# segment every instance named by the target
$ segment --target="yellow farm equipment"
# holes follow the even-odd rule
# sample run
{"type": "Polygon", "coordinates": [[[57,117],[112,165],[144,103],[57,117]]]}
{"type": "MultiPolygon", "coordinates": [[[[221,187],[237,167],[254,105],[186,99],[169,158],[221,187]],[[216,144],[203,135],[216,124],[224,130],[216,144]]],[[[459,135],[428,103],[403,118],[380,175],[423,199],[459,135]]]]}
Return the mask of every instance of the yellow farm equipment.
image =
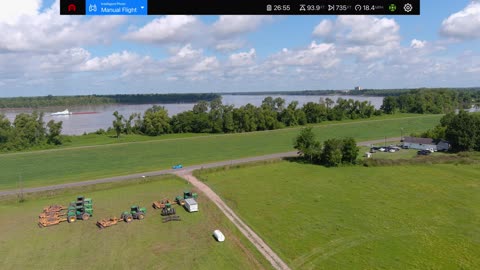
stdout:
{"type": "Polygon", "coordinates": [[[67,216],[66,218],[67,213],[66,211],[68,208],[64,206],[58,205],[51,205],[53,206],[45,207],[43,210],[40,214],[38,223],[39,227],[46,227],[56,225],[62,222],[67,221],[67,216]]]}
{"type": "Polygon", "coordinates": [[[178,203],[176,201],[172,201],[169,199],[164,199],[160,201],[155,201],[152,203],[152,207],[155,209],[161,209],[165,208],[167,204],[174,205],[178,203]]]}
{"type": "Polygon", "coordinates": [[[99,221],[97,221],[96,225],[101,229],[115,225],[119,222],[124,220],[114,217],[113,218],[105,219],[103,219],[99,221]]]}

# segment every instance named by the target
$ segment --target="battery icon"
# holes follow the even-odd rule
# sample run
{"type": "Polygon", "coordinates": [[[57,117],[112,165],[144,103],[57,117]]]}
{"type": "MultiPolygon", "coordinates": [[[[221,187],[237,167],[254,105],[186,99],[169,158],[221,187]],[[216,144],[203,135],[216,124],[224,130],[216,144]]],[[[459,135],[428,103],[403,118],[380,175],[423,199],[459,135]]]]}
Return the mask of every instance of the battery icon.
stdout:
{"type": "Polygon", "coordinates": [[[266,11],[272,11],[272,6],[271,5],[267,5],[266,7],[266,11]]]}

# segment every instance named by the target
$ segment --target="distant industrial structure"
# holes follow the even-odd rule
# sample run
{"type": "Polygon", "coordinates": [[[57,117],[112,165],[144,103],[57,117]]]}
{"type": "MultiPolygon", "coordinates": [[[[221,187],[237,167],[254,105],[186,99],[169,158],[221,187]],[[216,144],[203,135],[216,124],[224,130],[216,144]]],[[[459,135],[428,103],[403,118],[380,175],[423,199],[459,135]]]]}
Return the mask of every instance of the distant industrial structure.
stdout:
{"type": "Polygon", "coordinates": [[[359,91],[363,89],[362,88],[361,86],[355,86],[354,89],[355,91],[359,91]]]}

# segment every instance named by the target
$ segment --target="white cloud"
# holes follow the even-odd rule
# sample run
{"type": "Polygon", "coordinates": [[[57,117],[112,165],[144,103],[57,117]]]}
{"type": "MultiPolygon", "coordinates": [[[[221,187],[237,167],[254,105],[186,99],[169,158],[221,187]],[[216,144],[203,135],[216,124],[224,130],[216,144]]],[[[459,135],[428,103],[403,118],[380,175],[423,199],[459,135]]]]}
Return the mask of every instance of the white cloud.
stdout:
{"type": "Polygon", "coordinates": [[[224,52],[229,52],[237,50],[242,48],[245,46],[245,42],[243,41],[235,40],[229,40],[225,41],[220,41],[217,45],[216,43],[215,48],[217,51],[224,52]]]}
{"type": "Polygon", "coordinates": [[[205,58],[201,61],[197,63],[193,66],[192,71],[199,72],[203,72],[217,70],[215,69],[219,68],[220,64],[217,58],[213,56],[211,57],[207,57],[205,58]]]}
{"type": "Polygon", "coordinates": [[[440,32],[445,36],[457,39],[471,39],[480,38],[480,1],[475,1],[477,2],[472,2],[466,7],[462,10],[449,16],[449,17],[442,22],[441,30],[440,32]]]}
{"type": "Polygon", "coordinates": [[[42,0],[23,0],[19,1],[3,1],[0,10],[0,23],[4,23],[13,24],[17,22],[23,16],[31,17],[37,15],[41,5],[42,0]]]}
{"type": "Polygon", "coordinates": [[[480,66],[476,66],[478,67],[472,67],[467,69],[466,71],[470,73],[479,73],[480,75],[480,66]]]}
{"type": "Polygon", "coordinates": [[[410,47],[416,49],[421,49],[425,47],[427,43],[428,42],[420,40],[414,39],[411,42],[411,43],[410,47]]]}
{"type": "Polygon", "coordinates": [[[154,19],[140,28],[130,27],[129,32],[123,36],[124,39],[139,42],[157,44],[183,44],[188,43],[205,47],[212,48],[220,52],[231,52],[243,48],[246,42],[239,37],[243,34],[257,30],[264,22],[272,21],[271,16],[233,16],[221,15],[213,24],[207,24],[201,21],[198,16],[174,15],[154,19]]]}
{"type": "Polygon", "coordinates": [[[252,65],[255,63],[256,53],[255,49],[253,48],[248,52],[242,52],[230,55],[229,60],[231,65],[234,66],[245,66],[252,65]]]}
{"type": "Polygon", "coordinates": [[[330,43],[323,43],[317,44],[314,40],[308,48],[296,50],[289,50],[285,48],[279,53],[273,55],[269,61],[276,66],[307,66],[307,65],[319,67],[327,69],[333,67],[338,64],[340,60],[337,56],[336,48],[334,44],[330,43]]]}
{"type": "Polygon", "coordinates": [[[52,6],[41,13],[26,14],[22,14],[10,23],[4,21],[0,21],[0,33],[3,37],[0,40],[0,51],[55,51],[68,48],[94,44],[104,44],[109,42],[115,31],[111,31],[126,21],[125,17],[117,16],[105,16],[95,17],[88,19],[76,16],[59,16],[59,1],[57,0],[52,6]]]}
{"type": "Polygon", "coordinates": [[[326,20],[322,20],[315,28],[312,35],[322,37],[329,35],[333,29],[333,25],[334,26],[331,20],[325,19],[326,20]]]}
{"type": "Polygon", "coordinates": [[[400,49],[400,36],[399,31],[400,27],[394,19],[383,18],[374,16],[340,16],[333,22],[326,19],[314,28],[313,35],[323,37],[329,42],[334,44],[338,49],[339,55],[346,56],[354,56],[359,62],[373,61],[384,57],[394,51],[400,49]]]}
{"type": "Polygon", "coordinates": [[[201,34],[203,26],[196,16],[177,15],[173,16],[171,15],[152,20],[152,21],[141,28],[137,30],[128,33],[123,37],[130,40],[151,43],[172,43],[188,41],[201,34]]]}
{"type": "Polygon", "coordinates": [[[215,35],[222,37],[227,37],[245,33],[250,32],[255,30],[263,23],[271,20],[271,16],[266,16],[244,15],[222,15],[213,25],[213,31],[215,35]]]}
{"type": "Polygon", "coordinates": [[[149,57],[142,58],[137,54],[126,51],[119,53],[114,53],[105,57],[95,57],[85,62],[80,68],[81,71],[106,71],[121,68],[128,68],[132,65],[138,65],[141,61],[143,62],[148,61],[149,57]]]}
{"type": "Polygon", "coordinates": [[[351,44],[358,45],[370,45],[381,46],[388,43],[399,42],[400,38],[399,33],[399,26],[394,19],[380,18],[373,16],[339,16],[336,23],[336,36],[337,40],[343,40],[351,44]]]}
{"type": "Polygon", "coordinates": [[[187,44],[176,51],[173,56],[172,56],[168,59],[168,63],[173,67],[184,67],[191,66],[195,61],[199,61],[203,56],[203,50],[199,49],[193,49],[192,45],[191,44],[187,44]]]}

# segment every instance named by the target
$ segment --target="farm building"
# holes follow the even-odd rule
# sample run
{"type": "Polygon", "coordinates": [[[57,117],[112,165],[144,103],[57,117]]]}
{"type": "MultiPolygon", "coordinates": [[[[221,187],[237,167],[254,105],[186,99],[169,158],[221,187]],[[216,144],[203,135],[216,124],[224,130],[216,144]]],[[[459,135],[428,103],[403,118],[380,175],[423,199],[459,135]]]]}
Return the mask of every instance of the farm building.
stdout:
{"type": "Polygon", "coordinates": [[[450,146],[450,144],[446,141],[442,140],[438,141],[436,141],[430,138],[407,137],[406,137],[405,137],[403,141],[403,147],[412,149],[425,150],[441,151],[448,150],[450,146]]]}

